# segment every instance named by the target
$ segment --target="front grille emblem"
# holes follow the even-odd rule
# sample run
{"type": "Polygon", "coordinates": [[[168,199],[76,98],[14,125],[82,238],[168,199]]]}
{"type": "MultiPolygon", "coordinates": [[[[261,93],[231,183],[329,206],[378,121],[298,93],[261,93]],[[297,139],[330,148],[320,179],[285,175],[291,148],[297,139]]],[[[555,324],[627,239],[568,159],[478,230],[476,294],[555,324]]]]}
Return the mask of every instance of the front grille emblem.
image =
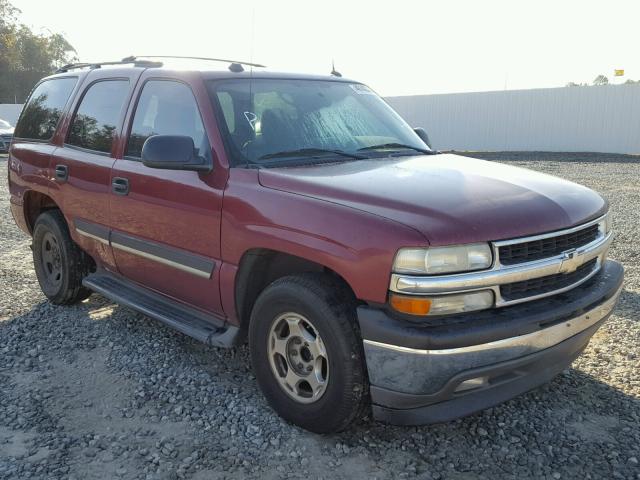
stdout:
{"type": "Polygon", "coordinates": [[[559,269],[559,273],[571,273],[575,271],[578,267],[582,265],[584,261],[583,256],[578,253],[576,249],[572,249],[562,253],[562,261],[559,269]]]}

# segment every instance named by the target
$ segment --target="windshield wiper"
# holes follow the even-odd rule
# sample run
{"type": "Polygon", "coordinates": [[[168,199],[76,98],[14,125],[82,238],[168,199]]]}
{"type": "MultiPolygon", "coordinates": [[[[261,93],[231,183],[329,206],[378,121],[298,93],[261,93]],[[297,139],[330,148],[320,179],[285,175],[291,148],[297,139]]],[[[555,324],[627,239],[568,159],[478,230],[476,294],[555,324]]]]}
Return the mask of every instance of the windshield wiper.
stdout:
{"type": "Polygon", "coordinates": [[[364,155],[354,154],[356,153],[350,153],[340,150],[317,148],[302,148],[300,149],[290,150],[272,153],[261,156],[259,159],[262,160],[277,158],[289,157],[304,156],[302,157],[316,156],[320,154],[329,154],[327,153],[360,160],[368,158],[364,155]]]}
{"type": "Polygon", "coordinates": [[[395,143],[387,143],[369,146],[367,147],[359,148],[358,151],[380,150],[385,149],[391,149],[395,150],[404,149],[409,149],[420,152],[424,154],[435,154],[432,150],[423,149],[421,148],[399,143],[395,143]]]}

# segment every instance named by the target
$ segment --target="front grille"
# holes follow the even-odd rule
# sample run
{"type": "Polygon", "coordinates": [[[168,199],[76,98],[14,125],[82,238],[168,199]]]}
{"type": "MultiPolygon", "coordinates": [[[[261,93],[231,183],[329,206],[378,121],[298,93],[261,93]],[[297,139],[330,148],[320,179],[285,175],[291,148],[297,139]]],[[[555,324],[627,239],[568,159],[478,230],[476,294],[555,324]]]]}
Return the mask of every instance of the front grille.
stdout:
{"type": "Polygon", "coordinates": [[[532,241],[507,245],[499,247],[499,255],[500,263],[504,265],[512,265],[552,257],[560,254],[565,251],[585,245],[592,242],[597,239],[599,232],[599,226],[597,223],[574,232],[532,241]]]}
{"type": "Polygon", "coordinates": [[[594,258],[577,268],[574,272],[566,274],[557,274],[508,284],[500,286],[500,291],[503,298],[508,301],[517,300],[524,298],[545,294],[567,287],[578,282],[588,276],[596,267],[598,258],[594,258]]]}

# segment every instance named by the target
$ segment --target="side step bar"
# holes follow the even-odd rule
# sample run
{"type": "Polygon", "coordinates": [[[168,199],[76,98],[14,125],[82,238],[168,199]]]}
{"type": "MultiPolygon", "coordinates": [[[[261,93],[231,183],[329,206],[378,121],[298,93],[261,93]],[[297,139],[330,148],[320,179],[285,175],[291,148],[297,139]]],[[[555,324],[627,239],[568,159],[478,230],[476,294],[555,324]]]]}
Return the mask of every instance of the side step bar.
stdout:
{"type": "Polygon", "coordinates": [[[125,279],[105,271],[99,271],[86,277],[83,281],[84,286],[96,292],[101,294],[117,303],[134,309],[204,343],[219,347],[231,347],[236,345],[239,338],[240,331],[238,327],[228,324],[221,318],[200,311],[182,304],[125,279]]]}

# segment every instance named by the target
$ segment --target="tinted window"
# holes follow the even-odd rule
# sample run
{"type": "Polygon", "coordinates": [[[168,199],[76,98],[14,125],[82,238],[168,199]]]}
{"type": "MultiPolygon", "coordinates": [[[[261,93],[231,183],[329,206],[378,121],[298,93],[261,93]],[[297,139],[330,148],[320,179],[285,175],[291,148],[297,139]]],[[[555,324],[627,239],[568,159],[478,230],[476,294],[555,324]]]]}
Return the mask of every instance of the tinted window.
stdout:
{"type": "Polygon", "coordinates": [[[193,139],[197,154],[210,159],[211,151],[195,99],[189,87],[181,83],[170,81],[149,81],[145,85],[140,96],[136,110],[127,147],[126,156],[140,158],[143,145],[146,139],[154,135],[180,135],[189,136],[193,139]]]}
{"type": "Polygon", "coordinates": [[[101,152],[110,152],[123,105],[129,89],[129,82],[125,80],[110,80],[95,83],[88,88],[75,114],[67,141],[68,144],[101,152]]]}
{"type": "Polygon", "coordinates": [[[47,80],[36,87],[23,111],[14,133],[15,136],[20,138],[40,140],[49,140],[54,134],[56,127],[65,105],[77,81],[77,78],[59,78],[57,79],[47,80]]]}

